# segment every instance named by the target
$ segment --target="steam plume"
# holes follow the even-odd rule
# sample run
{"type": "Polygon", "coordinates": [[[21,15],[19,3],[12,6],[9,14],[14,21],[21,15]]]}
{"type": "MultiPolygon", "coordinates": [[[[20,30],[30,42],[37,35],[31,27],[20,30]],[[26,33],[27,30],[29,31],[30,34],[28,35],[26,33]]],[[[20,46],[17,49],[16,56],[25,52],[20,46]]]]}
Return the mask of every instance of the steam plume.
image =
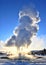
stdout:
{"type": "Polygon", "coordinates": [[[31,38],[35,35],[36,35],[37,32],[39,28],[38,25],[39,20],[40,22],[39,12],[34,8],[25,8],[25,9],[20,11],[19,14],[19,23],[20,23],[18,27],[14,30],[14,34],[16,34],[12,36],[7,42],[6,46],[17,45],[15,46],[19,47],[23,45],[27,44],[27,47],[30,43],[31,45],[31,38]]]}

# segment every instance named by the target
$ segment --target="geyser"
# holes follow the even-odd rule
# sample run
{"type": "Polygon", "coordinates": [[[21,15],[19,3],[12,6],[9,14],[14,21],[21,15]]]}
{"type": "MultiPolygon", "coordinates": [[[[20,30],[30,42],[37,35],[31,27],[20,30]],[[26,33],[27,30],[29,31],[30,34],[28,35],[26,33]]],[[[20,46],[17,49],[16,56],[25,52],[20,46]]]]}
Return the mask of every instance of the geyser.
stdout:
{"type": "Polygon", "coordinates": [[[11,37],[9,38],[11,39],[8,39],[5,45],[5,52],[6,52],[13,55],[13,57],[11,56],[9,56],[10,58],[15,58],[17,56],[18,57],[20,53],[26,57],[30,57],[30,58],[32,57],[28,56],[28,52],[30,52],[30,45],[32,41],[31,38],[32,40],[33,36],[36,36],[36,34],[39,28],[38,23],[40,21],[39,12],[34,8],[25,8],[25,9],[20,11],[19,14],[19,26],[16,27],[14,31],[14,35],[11,37]]]}

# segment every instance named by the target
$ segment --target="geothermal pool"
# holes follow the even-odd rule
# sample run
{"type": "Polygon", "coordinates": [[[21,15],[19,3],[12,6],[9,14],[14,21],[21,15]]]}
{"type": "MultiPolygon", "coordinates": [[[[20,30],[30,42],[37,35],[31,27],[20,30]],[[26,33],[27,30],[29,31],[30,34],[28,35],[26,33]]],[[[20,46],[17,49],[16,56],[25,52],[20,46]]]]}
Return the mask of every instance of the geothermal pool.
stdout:
{"type": "Polygon", "coordinates": [[[0,59],[0,65],[46,65],[46,58],[41,58],[37,59],[33,60],[34,59],[28,60],[12,60],[4,59],[0,59]]]}

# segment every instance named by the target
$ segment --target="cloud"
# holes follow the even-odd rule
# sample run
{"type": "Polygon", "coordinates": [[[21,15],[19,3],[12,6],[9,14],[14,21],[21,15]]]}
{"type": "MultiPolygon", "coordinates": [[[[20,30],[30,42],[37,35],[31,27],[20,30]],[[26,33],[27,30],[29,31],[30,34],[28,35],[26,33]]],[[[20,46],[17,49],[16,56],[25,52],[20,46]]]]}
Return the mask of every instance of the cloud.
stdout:
{"type": "Polygon", "coordinates": [[[0,41],[0,47],[1,49],[4,45],[4,42],[2,41],[0,41]]]}
{"type": "Polygon", "coordinates": [[[42,36],[36,36],[32,38],[32,44],[30,45],[30,49],[33,50],[40,50],[46,48],[46,44],[45,46],[46,42],[46,40],[45,40],[46,38],[45,34],[44,36],[40,35],[42,36]]]}
{"type": "Polygon", "coordinates": [[[3,48],[5,45],[6,44],[2,41],[0,41],[0,52],[3,52],[4,50],[4,48],[3,48]]]}

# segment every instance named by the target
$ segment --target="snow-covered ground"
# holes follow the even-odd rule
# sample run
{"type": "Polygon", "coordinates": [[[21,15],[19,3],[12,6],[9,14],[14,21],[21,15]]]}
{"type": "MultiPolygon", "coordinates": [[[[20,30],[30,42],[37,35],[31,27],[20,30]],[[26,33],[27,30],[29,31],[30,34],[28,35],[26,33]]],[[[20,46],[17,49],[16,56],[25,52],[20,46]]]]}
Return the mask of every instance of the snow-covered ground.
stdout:
{"type": "Polygon", "coordinates": [[[21,59],[17,60],[19,59],[14,60],[6,59],[1,59],[0,57],[0,65],[46,65],[46,56],[38,55],[34,55],[38,58],[32,59],[24,59],[26,60],[21,59]]]}
{"type": "Polygon", "coordinates": [[[4,59],[0,59],[0,65],[46,65],[46,59],[44,58],[40,58],[38,59],[32,60],[34,59],[28,60],[12,60],[4,59]]]}

